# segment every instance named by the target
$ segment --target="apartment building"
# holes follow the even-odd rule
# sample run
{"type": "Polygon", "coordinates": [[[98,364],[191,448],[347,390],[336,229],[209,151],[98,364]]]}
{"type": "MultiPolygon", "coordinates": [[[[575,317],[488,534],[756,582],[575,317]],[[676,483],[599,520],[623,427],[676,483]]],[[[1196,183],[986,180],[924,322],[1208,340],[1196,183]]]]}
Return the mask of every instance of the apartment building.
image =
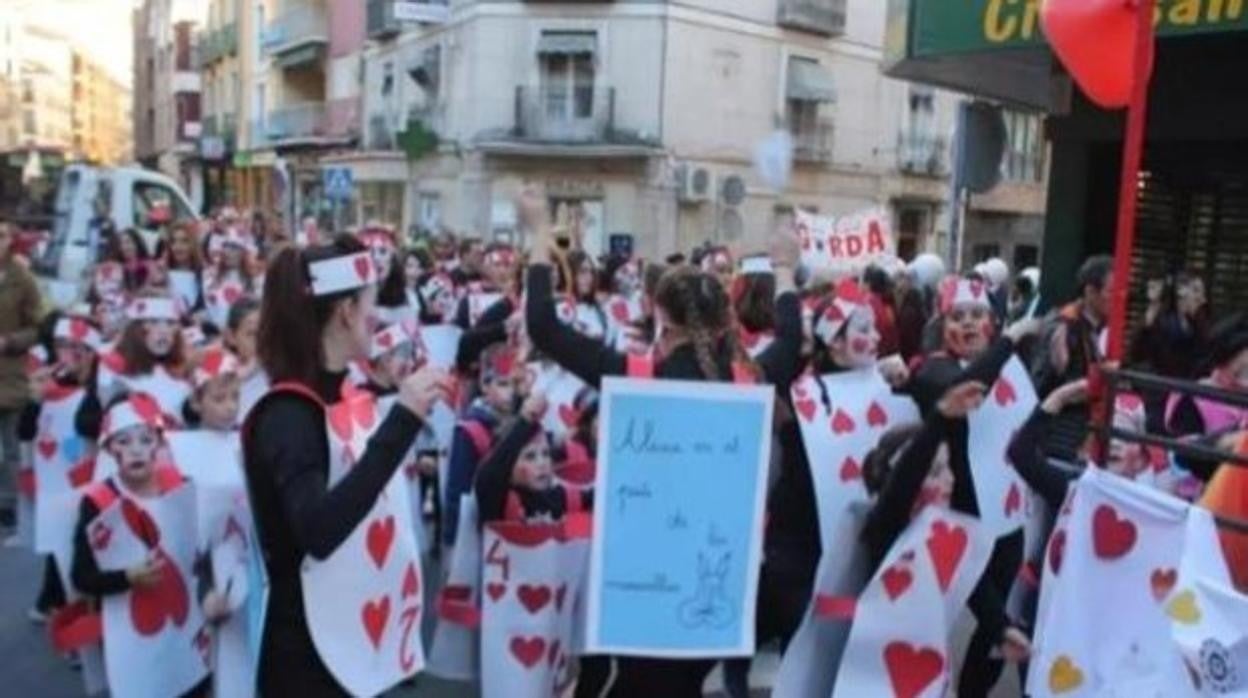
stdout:
{"type": "Polygon", "coordinates": [[[80,158],[93,163],[113,165],[129,162],[132,157],[130,102],[130,91],[90,56],[79,50],[72,52],[72,101],[71,118],[73,151],[80,158]]]}
{"type": "Polygon", "coordinates": [[[132,117],[135,157],[144,165],[164,172],[179,182],[197,206],[203,202],[203,179],[199,156],[199,140],[203,134],[200,73],[194,59],[195,28],[200,22],[205,7],[200,0],[142,0],[133,11],[134,72],[133,79],[134,100],[132,117]]]}
{"type": "MultiPolygon", "coordinates": [[[[394,0],[366,1],[368,42],[363,59],[362,131],[359,151],[327,156],[323,165],[351,167],[357,187],[351,209],[355,219],[385,218],[411,231],[445,228],[489,236],[513,235],[510,201],[524,180],[544,181],[553,208],[578,208],[588,223],[588,247],[604,251],[614,235],[629,235],[643,254],[662,255],[710,240],[757,247],[793,206],[834,214],[880,205],[891,210],[904,257],[923,249],[947,251],[950,152],[957,98],[954,94],[887,78],[881,75],[887,4],[870,0],[690,0],[683,2],[451,2],[445,23],[405,23],[394,0]],[[795,142],[795,166],[789,186],[778,192],[759,179],[752,164],[756,145],[776,129],[788,129],[795,142]]],[[[968,255],[1019,227],[1016,217],[1036,215],[1032,190],[1043,192],[1043,183],[1016,181],[1010,194],[972,197],[967,222],[968,255]]]]}

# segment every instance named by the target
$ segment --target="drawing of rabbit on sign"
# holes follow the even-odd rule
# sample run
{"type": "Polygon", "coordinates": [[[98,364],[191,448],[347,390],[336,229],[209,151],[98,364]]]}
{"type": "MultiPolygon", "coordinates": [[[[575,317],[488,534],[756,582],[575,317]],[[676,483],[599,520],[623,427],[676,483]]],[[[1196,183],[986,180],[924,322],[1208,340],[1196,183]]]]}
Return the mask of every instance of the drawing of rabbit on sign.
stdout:
{"type": "Polygon", "coordinates": [[[716,557],[699,552],[697,565],[698,583],[693,595],[679,605],[679,619],[682,626],[691,629],[704,627],[720,629],[730,626],[736,619],[734,604],[729,600],[725,591],[726,579],[730,569],[731,552],[727,551],[716,557]]]}

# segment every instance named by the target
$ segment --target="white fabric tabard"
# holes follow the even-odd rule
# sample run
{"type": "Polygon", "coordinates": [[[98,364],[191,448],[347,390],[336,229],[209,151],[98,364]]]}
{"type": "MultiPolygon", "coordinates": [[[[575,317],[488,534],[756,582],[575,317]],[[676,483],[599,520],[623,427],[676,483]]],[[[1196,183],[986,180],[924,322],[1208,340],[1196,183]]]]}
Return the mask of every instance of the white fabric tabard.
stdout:
{"type": "Polygon", "coordinates": [[[429,661],[429,673],[447,679],[461,681],[473,681],[479,677],[479,612],[482,595],[481,586],[482,553],[477,504],[472,493],[461,496],[456,539],[450,554],[446,581],[440,593],[439,616],[431,645],[429,661]]]}
{"type": "Polygon", "coordinates": [[[483,533],[482,586],[484,590],[481,632],[482,698],[544,698],[560,695],[572,684],[575,606],[588,560],[588,538],[565,535],[568,528],[560,523],[507,523],[487,523],[483,533]]]}
{"type": "Polygon", "coordinates": [[[950,638],[956,621],[987,564],[994,541],[979,520],[938,507],[926,506],[896,541],[857,602],[853,623],[835,683],[834,698],[863,698],[903,696],[914,698],[937,698],[945,695],[950,681],[950,638]]]}
{"type": "Polygon", "coordinates": [[[1013,356],[1004,367],[998,380],[990,389],[982,406],[967,417],[968,427],[967,455],[973,475],[980,514],[988,530],[999,537],[1013,532],[1024,525],[1029,515],[1030,492],[1022,479],[1008,463],[1007,452],[1014,435],[1031,415],[1038,403],[1038,398],[1025,366],[1017,356],[1013,356]]]}
{"type": "MultiPolygon", "coordinates": [[[[375,695],[424,669],[424,655],[420,631],[423,608],[421,567],[418,547],[408,521],[406,484],[403,473],[397,472],[360,524],[336,550],[323,561],[305,557],[300,573],[305,603],[305,616],[314,645],[326,666],[343,687],[355,695],[375,695]]],[[[329,446],[329,488],[341,480],[364,451],[381,418],[371,393],[349,389],[341,402],[329,407],[326,414],[329,446]]]]}
{"type": "Polygon", "coordinates": [[[172,491],[151,499],[137,498],[122,490],[116,501],[92,522],[86,532],[101,570],[124,570],[140,563],[151,554],[157,556],[166,563],[159,585],[104,597],[102,607],[104,656],[110,690],[114,696],[164,698],[187,692],[209,674],[211,639],[195,595],[192,572],[197,547],[195,485],[186,483],[172,491]]]}

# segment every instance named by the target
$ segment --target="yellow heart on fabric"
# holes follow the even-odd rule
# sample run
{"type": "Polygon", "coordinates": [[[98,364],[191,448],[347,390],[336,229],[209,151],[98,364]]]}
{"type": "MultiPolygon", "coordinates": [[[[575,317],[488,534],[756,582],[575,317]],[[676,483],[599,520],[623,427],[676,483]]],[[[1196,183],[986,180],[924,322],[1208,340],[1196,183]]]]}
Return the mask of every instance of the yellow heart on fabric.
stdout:
{"type": "Polygon", "coordinates": [[[1054,661],[1049,673],[1049,687],[1055,693],[1063,693],[1071,691],[1081,686],[1084,681],[1083,673],[1068,656],[1061,655],[1054,661]]]}
{"type": "Polygon", "coordinates": [[[1168,616],[1177,622],[1189,625],[1194,625],[1200,622],[1202,615],[1196,601],[1195,594],[1190,589],[1177,594],[1168,605],[1166,611],[1168,616]]]}

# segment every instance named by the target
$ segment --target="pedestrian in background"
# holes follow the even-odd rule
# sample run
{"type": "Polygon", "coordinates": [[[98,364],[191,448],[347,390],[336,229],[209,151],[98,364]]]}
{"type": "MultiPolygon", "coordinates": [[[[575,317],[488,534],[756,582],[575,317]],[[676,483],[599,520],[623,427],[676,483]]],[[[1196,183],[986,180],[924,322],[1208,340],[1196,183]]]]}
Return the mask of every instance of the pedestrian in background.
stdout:
{"type": "Polygon", "coordinates": [[[13,525],[15,498],[15,478],[20,459],[17,431],[18,418],[29,397],[29,386],[25,370],[25,353],[36,341],[40,310],[40,294],[33,276],[12,252],[15,231],[11,225],[0,222],[0,526],[13,525]]]}

